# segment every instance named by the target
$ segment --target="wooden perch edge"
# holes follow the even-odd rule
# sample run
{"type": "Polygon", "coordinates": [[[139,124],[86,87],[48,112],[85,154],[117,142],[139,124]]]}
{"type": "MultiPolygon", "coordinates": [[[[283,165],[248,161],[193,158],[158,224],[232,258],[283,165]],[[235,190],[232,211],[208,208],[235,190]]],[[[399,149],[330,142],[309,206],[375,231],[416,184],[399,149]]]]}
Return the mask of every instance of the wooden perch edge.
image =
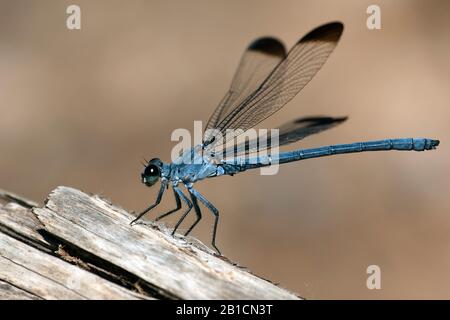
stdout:
{"type": "Polygon", "coordinates": [[[211,250],[192,237],[170,236],[170,230],[160,223],[146,222],[131,226],[132,215],[97,195],[91,196],[70,187],[58,187],[48,196],[44,207],[8,192],[0,191],[0,198],[5,204],[0,204],[0,298],[7,299],[299,299],[300,297],[254,275],[223,257],[214,256],[211,250]]]}

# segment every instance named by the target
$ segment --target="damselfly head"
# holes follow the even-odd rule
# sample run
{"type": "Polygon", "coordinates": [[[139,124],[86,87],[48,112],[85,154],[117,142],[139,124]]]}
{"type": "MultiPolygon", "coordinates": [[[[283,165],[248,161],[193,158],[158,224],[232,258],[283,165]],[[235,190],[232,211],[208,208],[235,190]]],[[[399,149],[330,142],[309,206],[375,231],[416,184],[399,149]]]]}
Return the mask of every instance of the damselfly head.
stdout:
{"type": "Polygon", "coordinates": [[[144,184],[149,187],[155,184],[159,179],[161,175],[162,169],[162,163],[160,159],[156,158],[155,158],[151,160],[150,160],[141,174],[141,179],[144,184]]]}

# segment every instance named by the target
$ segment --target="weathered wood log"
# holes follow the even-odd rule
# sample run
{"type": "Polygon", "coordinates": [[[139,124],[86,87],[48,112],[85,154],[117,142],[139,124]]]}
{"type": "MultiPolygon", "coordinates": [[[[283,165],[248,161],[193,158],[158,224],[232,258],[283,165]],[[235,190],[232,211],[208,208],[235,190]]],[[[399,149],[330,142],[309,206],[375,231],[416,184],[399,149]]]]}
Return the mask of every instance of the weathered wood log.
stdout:
{"type": "Polygon", "coordinates": [[[35,203],[8,192],[0,191],[0,197],[4,204],[0,204],[0,298],[7,299],[196,299],[299,299],[300,297],[254,275],[245,269],[223,257],[215,256],[210,249],[192,237],[171,236],[168,228],[159,223],[143,222],[130,226],[133,215],[96,195],[88,195],[76,189],[65,187],[59,187],[50,194],[42,207],[35,203]]]}

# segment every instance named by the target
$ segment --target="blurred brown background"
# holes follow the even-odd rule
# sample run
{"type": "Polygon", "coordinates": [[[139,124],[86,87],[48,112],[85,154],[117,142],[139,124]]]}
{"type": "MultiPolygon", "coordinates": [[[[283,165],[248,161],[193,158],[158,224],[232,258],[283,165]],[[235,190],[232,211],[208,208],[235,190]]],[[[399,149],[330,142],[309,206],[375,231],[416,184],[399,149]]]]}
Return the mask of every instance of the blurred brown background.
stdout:
{"type": "MultiPolygon", "coordinates": [[[[128,209],[139,211],[155,199],[157,188],[148,189],[140,183],[141,159],[158,156],[167,161],[174,143],[169,140],[174,128],[192,128],[194,120],[206,120],[226,91],[243,50],[252,39],[264,35],[281,37],[289,47],[309,30],[325,22],[339,20],[345,24],[344,36],[325,66],[299,96],[263,126],[270,127],[299,116],[312,115],[351,116],[346,123],[328,132],[310,138],[293,147],[307,147],[393,137],[419,137],[440,138],[441,146],[434,152],[396,152],[355,154],[318,159],[285,165],[276,176],[260,176],[258,171],[198,183],[197,187],[222,211],[217,241],[224,254],[260,275],[275,281],[307,298],[450,298],[450,201],[449,197],[450,35],[450,1],[299,1],[237,1],[178,0],[162,1],[9,1],[1,0],[0,8],[0,187],[42,202],[50,191],[58,185],[68,185],[93,193],[100,193],[128,209]],[[76,3],[82,7],[82,28],[79,32],[66,29],[66,6],[76,3]],[[366,27],[366,8],[374,2],[382,8],[382,30],[369,31],[366,27]],[[366,267],[372,264],[380,265],[382,274],[382,290],[367,290],[366,285],[366,267]]],[[[205,218],[193,234],[209,244],[212,219],[205,211],[205,218]]],[[[162,206],[153,216],[173,207],[172,195],[168,193],[162,206]]]]}

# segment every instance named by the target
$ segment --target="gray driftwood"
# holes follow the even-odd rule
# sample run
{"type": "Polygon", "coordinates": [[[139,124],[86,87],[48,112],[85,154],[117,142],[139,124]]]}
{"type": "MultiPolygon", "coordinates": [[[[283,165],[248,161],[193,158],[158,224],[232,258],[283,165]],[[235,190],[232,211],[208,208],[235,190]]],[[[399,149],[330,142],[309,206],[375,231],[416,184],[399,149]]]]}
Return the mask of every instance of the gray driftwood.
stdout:
{"type": "Polygon", "coordinates": [[[130,226],[132,215],[97,195],[91,196],[73,188],[58,187],[48,197],[43,207],[9,192],[0,191],[0,236],[0,298],[7,299],[213,299],[299,299],[296,295],[254,275],[223,257],[216,257],[209,248],[190,237],[170,236],[170,231],[164,225],[148,222],[130,226]]]}

